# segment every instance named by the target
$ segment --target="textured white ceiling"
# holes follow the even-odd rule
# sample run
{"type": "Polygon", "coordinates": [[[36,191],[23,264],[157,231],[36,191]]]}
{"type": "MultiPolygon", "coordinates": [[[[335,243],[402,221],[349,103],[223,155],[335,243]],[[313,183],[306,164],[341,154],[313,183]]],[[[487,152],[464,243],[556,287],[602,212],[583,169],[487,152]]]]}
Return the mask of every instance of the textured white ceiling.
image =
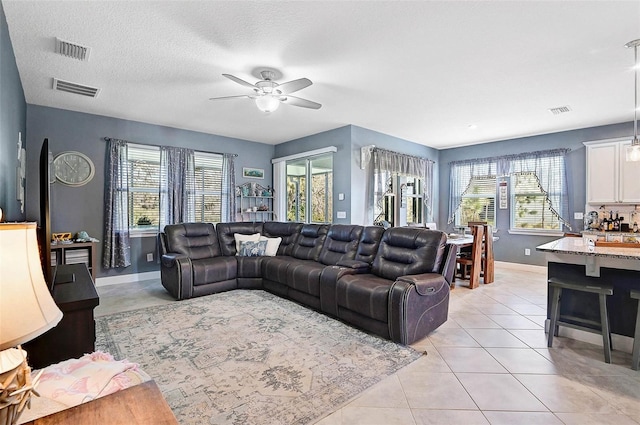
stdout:
{"type": "Polygon", "coordinates": [[[27,103],[139,121],[274,144],[346,125],[352,124],[437,148],[458,146],[633,120],[633,50],[624,48],[624,43],[640,37],[640,1],[257,1],[2,1],[27,103]],[[296,95],[322,104],[320,111],[283,105],[272,114],[261,113],[250,99],[208,101],[210,97],[244,94],[249,90],[221,76],[225,72],[254,83],[261,67],[277,68],[282,74],[281,82],[306,77],[315,83],[296,95]],[[55,37],[92,47],[89,63],[54,54],[55,37]],[[52,90],[52,77],[101,88],[99,96],[94,99],[52,90]],[[572,112],[553,116],[547,109],[568,105],[572,112]]]}

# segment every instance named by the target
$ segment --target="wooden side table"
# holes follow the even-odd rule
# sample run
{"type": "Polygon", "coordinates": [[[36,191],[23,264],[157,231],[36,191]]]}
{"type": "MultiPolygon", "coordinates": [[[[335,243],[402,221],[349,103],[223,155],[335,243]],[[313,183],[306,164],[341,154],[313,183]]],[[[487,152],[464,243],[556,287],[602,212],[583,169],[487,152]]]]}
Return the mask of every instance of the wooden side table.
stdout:
{"type": "Polygon", "coordinates": [[[24,423],[28,425],[56,425],[71,424],[94,425],[132,425],[137,424],[152,425],[177,425],[178,423],[174,415],[154,381],[149,381],[68,409],[24,423]]]}

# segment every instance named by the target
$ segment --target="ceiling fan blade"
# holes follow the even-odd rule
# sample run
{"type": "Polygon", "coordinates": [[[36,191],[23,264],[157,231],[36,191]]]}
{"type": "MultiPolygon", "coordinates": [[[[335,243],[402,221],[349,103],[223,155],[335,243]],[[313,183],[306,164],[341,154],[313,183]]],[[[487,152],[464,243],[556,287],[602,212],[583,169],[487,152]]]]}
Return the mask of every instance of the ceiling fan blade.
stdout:
{"type": "Polygon", "coordinates": [[[291,105],[296,106],[313,109],[320,109],[322,105],[318,103],[297,97],[288,95],[281,98],[281,102],[291,105]]]}
{"type": "Polygon", "coordinates": [[[222,74],[222,75],[231,80],[239,84],[250,88],[254,90],[256,90],[257,89],[255,85],[245,81],[241,79],[230,74],[222,74]]]}
{"type": "Polygon", "coordinates": [[[300,79],[294,80],[281,84],[277,86],[277,90],[284,94],[284,95],[296,92],[313,84],[312,81],[306,78],[302,78],[300,79]]]}
{"type": "Polygon", "coordinates": [[[220,100],[238,98],[247,98],[251,99],[256,97],[255,96],[245,95],[239,95],[235,96],[229,96],[219,97],[209,98],[209,100],[220,100]]]}

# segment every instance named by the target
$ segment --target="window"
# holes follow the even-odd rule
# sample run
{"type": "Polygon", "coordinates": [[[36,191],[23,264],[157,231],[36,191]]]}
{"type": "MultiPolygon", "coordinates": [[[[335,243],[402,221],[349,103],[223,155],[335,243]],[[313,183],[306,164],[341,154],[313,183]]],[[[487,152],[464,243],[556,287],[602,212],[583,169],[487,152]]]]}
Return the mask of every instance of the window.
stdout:
{"type": "Polygon", "coordinates": [[[129,174],[131,181],[129,185],[129,227],[131,232],[148,230],[157,232],[160,220],[160,149],[156,147],[129,144],[127,151],[127,157],[129,168],[129,174]]]}
{"type": "Polygon", "coordinates": [[[496,176],[503,176],[510,179],[510,193],[507,198],[502,199],[501,208],[507,209],[510,217],[510,229],[516,233],[559,232],[563,226],[571,227],[565,218],[568,214],[568,199],[566,191],[565,156],[569,149],[555,149],[480,159],[456,161],[452,162],[450,171],[449,224],[460,226],[470,221],[486,221],[496,228],[496,176]]]}
{"type": "Polygon", "coordinates": [[[381,177],[374,180],[374,189],[377,193],[381,193],[381,204],[378,208],[377,214],[374,220],[374,224],[378,225],[382,225],[386,222],[393,226],[403,226],[424,223],[424,205],[423,182],[421,178],[406,176],[402,176],[385,171],[380,171],[381,177]],[[381,181],[384,187],[377,188],[381,181]]]}
{"type": "Polygon", "coordinates": [[[469,221],[485,221],[490,225],[495,226],[496,181],[496,176],[483,176],[481,177],[472,177],[467,188],[462,194],[462,201],[458,210],[455,223],[458,226],[466,226],[469,221]]]}
{"type": "Polygon", "coordinates": [[[423,188],[423,183],[421,179],[413,177],[406,177],[406,220],[407,224],[420,224],[424,222],[424,211],[423,188]]]}
{"type": "Polygon", "coordinates": [[[511,175],[512,209],[511,227],[515,229],[531,229],[560,230],[560,221],[557,216],[552,211],[551,204],[558,205],[560,201],[559,190],[555,195],[551,195],[554,199],[548,199],[547,195],[542,189],[538,180],[537,175],[533,172],[522,172],[511,175]]]}
{"type": "Polygon", "coordinates": [[[287,203],[287,221],[314,223],[328,223],[332,222],[333,207],[332,202],[333,186],[333,158],[332,154],[286,161],[287,203]]]}
{"type": "Polygon", "coordinates": [[[562,225],[569,225],[562,217],[568,213],[568,206],[566,190],[565,165],[564,160],[566,150],[556,150],[525,154],[518,158],[512,159],[510,164],[511,188],[510,205],[511,229],[521,231],[562,231],[562,225]]]}
{"type": "MultiPolygon", "coordinates": [[[[141,145],[128,143],[127,157],[131,179],[129,186],[129,229],[134,235],[146,232],[158,232],[161,223],[167,223],[167,212],[161,208],[161,198],[168,194],[166,186],[167,174],[162,172],[160,147],[141,145]]],[[[189,215],[195,221],[210,222],[214,223],[222,221],[223,199],[229,196],[230,190],[224,179],[223,164],[224,159],[222,155],[203,152],[194,152],[193,186],[186,189],[189,215]]]]}
{"type": "Polygon", "coordinates": [[[222,221],[222,201],[224,197],[229,196],[227,187],[223,191],[223,157],[219,155],[201,152],[195,152],[194,156],[195,166],[195,185],[193,197],[194,201],[194,209],[195,221],[216,223],[222,221]]]}

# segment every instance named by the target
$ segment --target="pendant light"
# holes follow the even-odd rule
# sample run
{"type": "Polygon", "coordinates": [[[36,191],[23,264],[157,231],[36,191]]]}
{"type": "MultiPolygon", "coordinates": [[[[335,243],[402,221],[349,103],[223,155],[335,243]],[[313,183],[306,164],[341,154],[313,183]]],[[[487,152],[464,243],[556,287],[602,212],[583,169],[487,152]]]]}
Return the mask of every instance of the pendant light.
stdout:
{"type": "Polygon", "coordinates": [[[625,47],[630,48],[634,48],[634,89],[635,108],[634,111],[634,135],[630,146],[627,147],[626,152],[626,161],[640,161],[640,139],[638,138],[637,123],[637,115],[639,107],[638,102],[638,69],[640,65],[638,62],[638,48],[640,45],[640,39],[636,39],[625,44],[625,47]]]}

